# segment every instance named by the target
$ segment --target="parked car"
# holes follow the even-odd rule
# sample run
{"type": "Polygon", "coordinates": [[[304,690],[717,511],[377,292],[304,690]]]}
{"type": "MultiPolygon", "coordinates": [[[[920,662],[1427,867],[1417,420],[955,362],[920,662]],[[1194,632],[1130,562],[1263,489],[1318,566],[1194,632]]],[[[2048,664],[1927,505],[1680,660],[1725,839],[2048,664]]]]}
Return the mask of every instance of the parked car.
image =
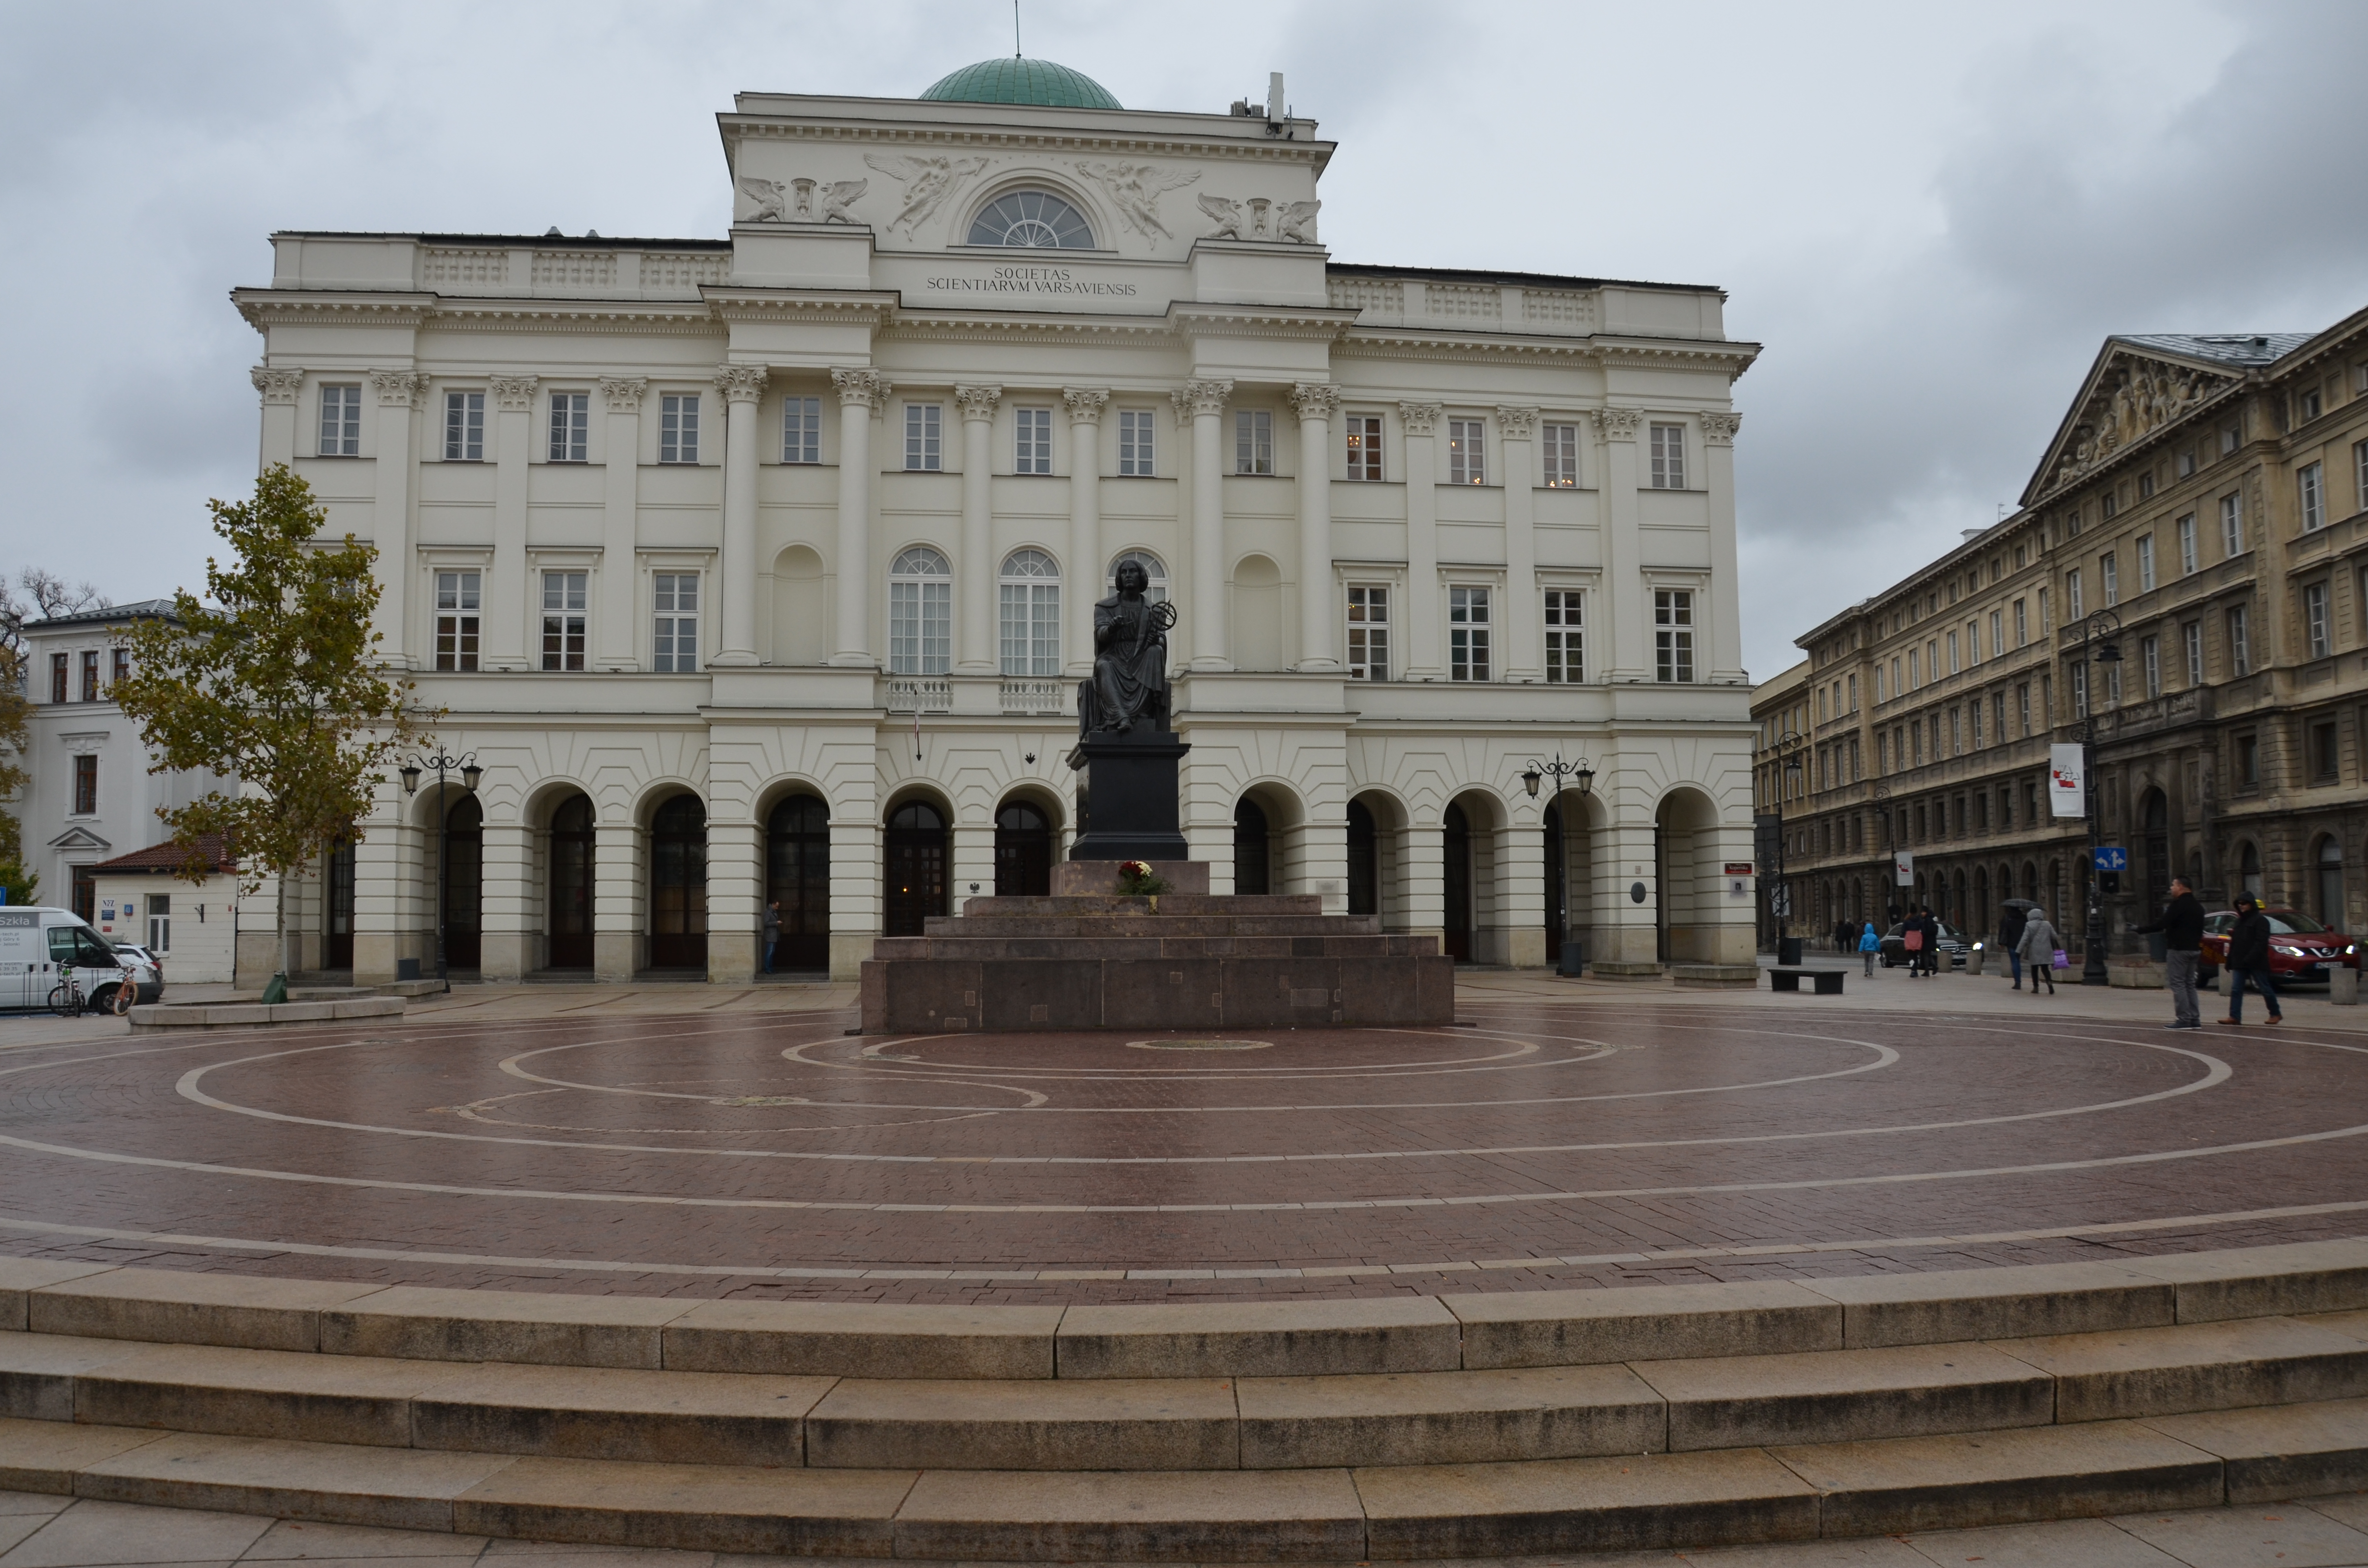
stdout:
{"type": "MultiPolygon", "coordinates": [[[[2359,939],[2334,931],[2298,911],[2285,908],[2264,909],[2271,929],[2269,961],[2273,980],[2280,986],[2328,983],[2332,967],[2361,968],[2359,939]]],[[[2230,935],[2238,918],[2234,911],[2219,911],[2207,915],[2202,943],[2201,978],[2206,984],[2216,980],[2226,959],[2230,935]]]]}
{"type": "MultiPolygon", "coordinates": [[[[1940,952],[1947,956],[1952,969],[1964,967],[1969,946],[1968,937],[1946,922],[1938,922],[1940,934],[1936,945],[1940,952]]],[[[1908,959],[1904,943],[1905,922],[1894,925],[1879,941],[1879,958],[1884,967],[1904,966],[1908,959]]]]}
{"type": "Polygon", "coordinates": [[[119,984],[128,974],[135,987],[135,1000],[152,1000],[162,992],[162,972],[142,948],[114,945],[70,910],[49,906],[9,906],[0,909],[0,1007],[37,1008],[45,1005],[51,991],[69,970],[77,975],[91,1006],[106,1010],[119,984]]]}

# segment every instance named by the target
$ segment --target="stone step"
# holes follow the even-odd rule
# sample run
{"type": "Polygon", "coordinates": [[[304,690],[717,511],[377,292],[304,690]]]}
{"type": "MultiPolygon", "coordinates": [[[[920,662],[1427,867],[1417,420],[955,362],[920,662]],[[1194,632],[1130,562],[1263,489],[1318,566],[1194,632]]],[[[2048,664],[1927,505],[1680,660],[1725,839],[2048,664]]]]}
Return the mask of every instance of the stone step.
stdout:
{"type": "Polygon", "coordinates": [[[1297,1028],[1446,1026],[1454,1020],[1453,965],[1450,958],[1435,956],[953,959],[931,957],[871,959],[860,965],[858,992],[863,1034],[1058,1029],[1228,1030],[1297,1028]]]}
{"type": "Polygon", "coordinates": [[[1107,933],[1083,937],[1053,937],[974,932],[962,928],[915,937],[875,938],[873,960],[1034,960],[1105,961],[1175,958],[1364,958],[1437,955],[1437,937],[1374,935],[1218,936],[1168,936],[1107,933]]]}
{"type": "Polygon", "coordinates": [[[1145,914],[1128,916],[1005,915],[927,916],[923,935],[931,937],[986,936],[1013,938],[1058,938],[1080,941],[1113,937],[1204,938],[1385,937],[1377,916],[1304,915],[1253,915],[1145,914]]]}
{"type": "Polygon", "coordinates": [[[128,1502],[558,1542],[943,1561],[1374,1562],[1690,1548],[1963,1528],[2072,1517],[2264,1502],[2368,1485],[2368,1400],[2185,1416],[1842,1443],[1447,1465],[1200,1471],[838,1470],[447,1452],[0,1418],[0,1487],[128,1502]]]}
{"type": "MultiPolygon", "coordinates": [[[[1212,895],[1205,893],[1170,892],[1154,899],[1110,894],[1076,895],[974,896],[962,900],[961,918],[998,917],[1155,917],[1198,916],[1234,918],[1324,916],[1321,894],[1212,895]]],[[[1334,915],[1332,919],[1377,919],[1373,916],[1334,915]]]]}

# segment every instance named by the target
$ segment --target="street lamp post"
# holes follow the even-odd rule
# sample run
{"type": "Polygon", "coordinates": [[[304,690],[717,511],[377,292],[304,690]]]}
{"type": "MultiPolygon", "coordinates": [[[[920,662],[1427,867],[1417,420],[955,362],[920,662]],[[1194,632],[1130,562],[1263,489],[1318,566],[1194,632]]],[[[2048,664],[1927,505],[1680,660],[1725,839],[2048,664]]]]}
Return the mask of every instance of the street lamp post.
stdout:
{"type": "Polygon", "coordinates": [[[1564,835],[1563,907],[1555,912],[1557,926],[1562,937],[1559,949],[1559,971],[1574,977],[1579,973],[1583,957],[1570,935],[1567,910],[1569,899],[1567,864],[1567,837],[1571,826],[1566,816],[1559,814],[1559,802],[1567,782],[1584,797],[1589,794],[1595,775],[1589,760],[1583,758],[1565,764],[1559,745],[1551,763],[1532,758],[1520,778],[1531,800],[1538,799],[1543,778],[1552,777],[1555,782],[1553,804],[1556,808],[1564,835]]]}
{"type": "MultiPolygon", "coordinates": [[[[1877,778],[1871,785],[1868,796],[1881,830],[1870,837],[1870,844],[1892,847],[1893,853],[1885,857],[1875,885],[1881,891],[1882,926],[1886,932],[1890,922],[1890,908],[1896,880],[1896,860],[1888,801],[1891,794],[1886,781],[1877,778]]],[[[1874,919],[1875,903],[1870,900],[1868,919],[1874,919]]]]}
{"type": "Polygon", "coordinates": [[[1789,935],[1789,917],[1792,903],[1785,868],[1786,838],[1782,808],[1789,785],[1801,779],[1803,773],[1802,749],[1807,744],[1807,737],[1796,730],[1788,729],[1770,741],[1768,748],[1780,759],[1775,794],[1776,839],[1776,874],[1770,892],[1771,913],[1777,921],[1777,962],[1781,965],[1796,965],[1801,961],[1799,950],[1789,935]]]}
{"type": "Polygon", "coordinates": [[[446,921],[449,886],[450,804],[443,799],[448,768],[459,771],[467,795],[475,793],[483,772],[472,751],[452,757],[440,745],[436,753],[424,758],[415,755],[398,769],[407,796],[416,794],[425,769],[431,767],[436,770],[438,824],[438,893],[436,917],[436,976],[449,986],[446,921]]]}
{"type": "MultiPolygon", "coordinates": [[[[2091,687],[2085,667],[2081,678],[2087,708],[2074,732],[2083,748],[2082,774],[2088,855],[2085,950],[2081,984],[2101,986],[2110,983],[2105,951],[2107,942],[2101,873],[2096,866],[2100,830],[2096,750],[2098,693],[2091,687]]],[[[2092,664],[2117,665],[2123,658],[2117,639],[2122,630],[2118,616],[2109,609],[2099,609],[2078,622],[2080,655],[2083,666],[2092,664]]]]}

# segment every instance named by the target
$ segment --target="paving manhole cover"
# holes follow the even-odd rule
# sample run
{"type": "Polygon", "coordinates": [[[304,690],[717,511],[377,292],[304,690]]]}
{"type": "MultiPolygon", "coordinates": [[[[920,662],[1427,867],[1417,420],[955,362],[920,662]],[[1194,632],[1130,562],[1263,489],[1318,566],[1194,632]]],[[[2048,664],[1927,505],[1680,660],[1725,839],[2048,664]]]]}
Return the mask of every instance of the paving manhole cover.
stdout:
{"type": "Polygon", "coordinates": [[[1271,1048],[1271,1041],[1229,1039],[1201,1038],[1188,1038],[1172,1040],[1145,1040],[1127,1042],[1130,1049],[1208,1051],[1246,1051],[1271,1048]]]}

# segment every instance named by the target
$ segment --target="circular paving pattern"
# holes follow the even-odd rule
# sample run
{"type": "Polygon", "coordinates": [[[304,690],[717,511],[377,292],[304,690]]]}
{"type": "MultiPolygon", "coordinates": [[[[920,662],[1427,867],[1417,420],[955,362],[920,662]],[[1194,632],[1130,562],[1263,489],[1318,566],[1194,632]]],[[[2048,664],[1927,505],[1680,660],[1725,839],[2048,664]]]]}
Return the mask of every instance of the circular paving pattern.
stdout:
{"type": "Polygon", "coordinates": [[[1259,1038],[1060,1034],[848,1038],[845,1014],[715,1016],[152,1036],[0,1051],[0,1251],[237,1270],[519,1288],[972,1301],[1331,1295],[1935,1268],[2352,1234],[2368,1207],[2368,1049],[2302,1028],[2174,1034],[2148,1027],[2015,1016],[1935,1017],[1588,1002],[1467,1006],[1475,1028],[1274,1032],[1259,1038]]]}

